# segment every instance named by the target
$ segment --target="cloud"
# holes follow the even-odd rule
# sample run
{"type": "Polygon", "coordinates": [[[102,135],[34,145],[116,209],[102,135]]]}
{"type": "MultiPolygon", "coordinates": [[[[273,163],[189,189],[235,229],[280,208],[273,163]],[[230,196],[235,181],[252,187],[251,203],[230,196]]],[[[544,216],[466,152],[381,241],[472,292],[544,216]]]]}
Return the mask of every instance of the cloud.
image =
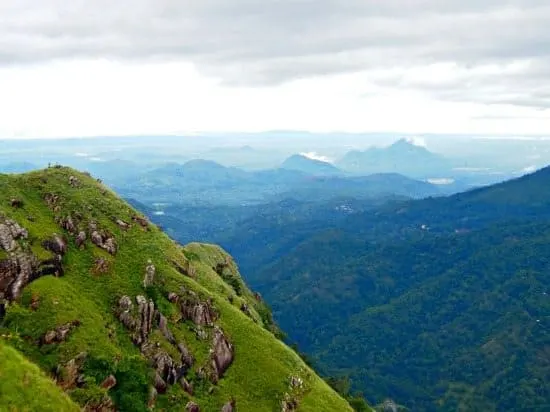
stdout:
{"type": "Polygon", "coordinates": [[[303,156],[313,160],[316,160],[328,163],[333,163],[334,159],[328,157],[317,153],[315,152],[305,152],[299,154],[303,156]]]}
{"type": "Polygon", "coordinates": [[[419,147],[422,147],[427,148],[427,144],[425,139],[421,137],[415,137],[417,136],[413,137],[406,137],[405,140],[409,143],[419,147]]]}
{"type": "Polygon", "coordinates": [[[265,85],[282,83],[306,77],[362,71],[371,74],[373,83],[422,91],[441,99],[550,108],[550,33],[550,6],[546,0],[445,0],[295,0],[201,0],[120,0],[116,2],[104,0],[84,0],[69,2],[62,0],[2,0],[0,8],[0,65],[14,65],[43,62],[54,59],[103,58],[131,61],[182,59],[194,63],[201,72],[232,85],[265,85]],[[380,78],[378,71],[389,70],[391,75],[380,78]]]}

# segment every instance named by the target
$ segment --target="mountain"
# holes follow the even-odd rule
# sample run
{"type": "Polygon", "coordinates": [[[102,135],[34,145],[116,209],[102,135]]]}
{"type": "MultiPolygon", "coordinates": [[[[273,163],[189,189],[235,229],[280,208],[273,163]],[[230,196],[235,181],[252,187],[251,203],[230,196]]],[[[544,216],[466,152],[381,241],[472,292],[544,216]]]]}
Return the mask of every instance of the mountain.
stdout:
{"type": "Polygon", "coordinates": [[[113,187],[124,197],[135,199],[143,203],[191,204],[199,207],[217,205],[233,206],[254,205],[276,202],[289,198],[300,200],[328,200],[341,197],[352,197],[360,199],[371,199],[377,197],[397,196],[418,197],[436,196],[445,193],[445,188],[394,174],[383,174],[361,177],[354,177],[314,175],[295,170],[281,168],[256,171],[246,171],[232,167],[225,167],[215,162],[203,160],[193,160],[182,165],[170,164],[113,183],[113,187]]]}
{"type": "Polygon", "coordinates": [[[303,155],[296,154],[288,158],[279,166],[284,169],[299,171],[309,175],[318,176],[332,176],[341,175],[342,171],[330,163],[316,159],[312,159],[303,155]]]}
{"type": "Polygon", "coordinates": [[[349,376],[355,388],[362,391],[369,400],[378,403],[389,397],[413,410],[432,411],[477,410],[545,410],[550,403],[548,351],[550,347],[550,183],[550,167],[530,175],[500,184],[451,196],[411,201],[395,201],[380,207],[363,210],[305,231],[297,224],[297,235],[289,238],[279,234],[280,226],[258,216],[254,225],[240,225],[240,232],[227,233],[224,243],[239,262],[246,280],[272,304],[276,319],[289,335],[323,372],[332,376],[349,376]],[[250,236],[250,227],[262,227],[258,236],[250,236]]]}
{"type": "Polygon", "coordinates": [[[451,164],[443,157],[431,152],[423,146],[418,145],[408,139],[401,139],[387,147],[381,148],[374,147],[370,148],[365,151],[350,151],[336,163],[336,166],[343,170],[351,173],[364,175],[378,173],[397,173],[416,178],[443,178],[448,177],[451,170],[451,164]]]}
{"type": "Polygon", "coordinates": [[[350,406],[307,366],[297,354],[278,339],[279,332],[263,299],[249,290],[242,280],[233,259],[217,246],[194,243],[181,247],[107,188],[88,175],[62,166],[21,175],[0,175],[0,314],[0,409],[33,410],[38,399],[44,408],[55,410],[75,410],[74,403],[87,411],[144,411],[149,409],[199,411],[256,411],[291,410],[318,411],[351,410],[350,406]]]}

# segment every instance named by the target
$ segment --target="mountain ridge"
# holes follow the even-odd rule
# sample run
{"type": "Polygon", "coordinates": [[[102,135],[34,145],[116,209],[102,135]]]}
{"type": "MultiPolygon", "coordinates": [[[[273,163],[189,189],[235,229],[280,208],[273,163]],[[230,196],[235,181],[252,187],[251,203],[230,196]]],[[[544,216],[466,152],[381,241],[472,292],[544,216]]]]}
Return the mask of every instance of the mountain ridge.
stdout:
{"type": "Polygon", "coordinates": [[[164,410],[235,410],[278,410],[351,410],[348,404],[309,368],[298,355],[276,338],[270,312],[260,296],[251,292],[242,281],[233,259],[217,246],[201,244],[178,245],[106,187],[88,175],[62,166],[20,175],[0,175],[3,191],[0,195],[0,342],[19,351],[55,379],[57,385],[85,410],[144,410],[153,405],[164,410]]]}

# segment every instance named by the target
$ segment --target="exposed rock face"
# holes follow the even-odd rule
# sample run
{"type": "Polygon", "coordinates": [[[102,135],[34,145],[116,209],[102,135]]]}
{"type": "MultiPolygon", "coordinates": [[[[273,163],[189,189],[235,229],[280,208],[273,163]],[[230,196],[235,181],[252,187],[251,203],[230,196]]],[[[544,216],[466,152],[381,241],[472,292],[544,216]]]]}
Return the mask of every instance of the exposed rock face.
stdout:
{"type": "Polygon", "coordinates": [[[81,377],[80,371],[86,359],[87,355],[84,351],[77,356],[69,361],[64,365],[59,365],[56,372],[56,376],[57,384],[65,390],[72,389],[78,386],[80,386],[85,383],[82,375],[81,377]]]}
{"type": "Polygon", "coordinates": [[[384,412],[397,412],[398,410],[398,406],[393,400],[389,399],[386,399],[381,406],[381,410],[384,412]]]}
{"type": "Polygon", "coordinates": [[[130,227],[130,225],[122,220],[118,218],[115,218],[115,223],[121,228],[125,230],[128,230],[130,227]]]}
{"type": "Polygon", "coordinates": [[[135,344],[139,346],[147,342],[148,336],[152,329],[155,312],[154,302],[151,300],[147,301],[145,297],[140,295],[136,297],[137,309],[137,316],[134,317],[132,300],[127,296],[123,296],[119,301],[119,319],[128,329],[134,332],[133,339],[135,344]]]}
{"type": "Polygon", "coordinates": [[[163,335],[166,339],[168,341],[172,344],[176,344],[176,341],[173,334],[172,333],[169,329],[167,320],[165,316],[159,313],[159,328],[163,335]]]}
{"type": "Polygon", "coordinates": [[[147,229],[149,225],[149,223],[147,219],[143,217],[135,215],[133,217],[132,215],[132,220],[137,223],[143,228],[147,229]]]}
{"type": "Polygon", "coordinates": [[[79,179],[74,176],[70,176],[69,179],[69,184],[70,186],[75,188],[79,187],[80,184],[79,179]]]}
{"type": "Polygon", "coordinates": [[[67,245],[64,239],[57,235],[55,235],[51,238],[43,241],[42,246],[47,250],[51,251],[57,255],[64,255],[67,251],[67,245]]]}
{"type": "Polygon", "coordinates": [[[180,300],[180,309],[184,320],[192,320],[196,325],[207,326],[213,326],[215,320],[217,316],[209,301],[200,302],[195,295],[187,293],[189,295],[180,300]]]}
{"type": "Polygon", "coordinates": [[[97,230],[95,228],[95,224],[90,227],[95,229],[91,232],[90,238],[92,242],[97,246],[105,250],[112,255],[115,255],[117,251],[117,246],[115,241],[113,237],[105,233],[101,233],[97,230]]]}
{"type": "Polygon", "coordinates": [[[39,264],[37,260],[33,255],[19,251],[12,255],[7,259],[0,261],[0,299],[4,298],[10,301],[13,300],[18,299],[21,294],[23,288],[34,279],[39,276],[38,270],[39,264]]]}
{"type": "Polygon", "coordinates": [[[110,375],[102,382],[101,387],[107,390],[109,390],[113,388],[117,383],[116,378],[112,375],[110,375]]]}
{"type": "Polygon", "coordinates": [[[71,216],[67,216],[67,217],[61,220],[60,224],[63,229],[72,234],[74,234],[75,233],[77,229],[75,224],[71,216]]]}
{"type": "Polygon", "coordinates": [[[152,329],[155,310],[154,302],[151,300],[147,301],[145,297],[140,295],[136,297],[136,302],[138,305],[138,311],[139,315],[137,325],[137,344],[139,345],[147,341],[148,336],[152,329]]]}
{"type": "Polygon", "coordinates": [[[185,392],[192,396],[194,392],[194,388],[192,384],[185,379],[186,378],[182,377],[179,382],[185,392]]]}
{"type": "Polygon", "coordinates": [[[26,229],[22,228],[18,223],[10,219],[7,219],[3,222],[0,221],[0,247],[7,252],[12,252],[18,247],[17,240],[21,239],[25,239],[28,237],[28,233],[26,229]]]}
{"type": "Polygon", "coordinates": [[[75,243],[78,248],[81,249],[84,247],[87,237],[86,232],[82,231],[80,231],[77,236],[75,240],[75,243]]]}
{"type": "Polygon", "coordinates": [[[181,354],[181,358],[183,363],[185,367],[190,368],[192,367],[194,363],[194,359],[189,350],[183,343],[179,343],[177,346],[178,349],[181,354]]]}
{"type": "Polygon", "coordinates": [[[234,412],[236,403],[234,400],[231,401],[224,404],[221,410],[221,412],[234,412]]]}
{"type": "Polygon", "coordinates": [[[188,412],[200,412],[200,407],[195,403],[191,401],[189,402],[188,402],[185,408],[185,411],[188,412]]]}
{"type": "Polygon", "coordinates": [[[145,274],[143,282],[143,286],[146,287],[152,286],[154,279],[156,271],[156,269],[151,260],[149,259],[145,270],[145,274]]]}
{"type": "Polygon", "coordinates": [[[218,327],[214,327],[213,345],[211,352],[211,363],[213,371],[212,380],[214,383],[218,381],[229,367],[233,361],[234,357],[234,349],[232,344],[228,340],[221,329],[218,327]]]}
{"type": "Polygon", "coordinates": [[[60,326],[59,326],[54,329],[49,331],[43,336],[41,340],[43,344],[51,344],[64,342],[67,338],[71,331],[80,325],[80,321],[76,320],[60,326]]]}

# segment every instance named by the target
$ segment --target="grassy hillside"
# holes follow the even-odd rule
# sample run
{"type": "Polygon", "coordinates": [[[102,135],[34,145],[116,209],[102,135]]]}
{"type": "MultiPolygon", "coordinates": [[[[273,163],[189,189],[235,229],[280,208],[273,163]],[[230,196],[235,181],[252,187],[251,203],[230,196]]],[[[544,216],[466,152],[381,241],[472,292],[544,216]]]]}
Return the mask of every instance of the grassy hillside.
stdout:
{"type": "Polygon", "coordinates": [[[290,349],[275,337],[270,312],[259,296],[252,293],[244,284],[231,257],[217,246],[197,244],[180,247],[92,177],[67,168],[51,168],[43,171],[14,176],[0,175],[0,300],[5,308],[5,315],[0,310],[0,333],[3,343],[17,349],[54,379],[77,404],[90,410],[146,410],[148,406],[160,410],[182,410],[195,403],[204,411],[218,411],[233,402],[239,411],[343,411],[352,409],[290,349]]]}
{"type": "Polygon", "coordinates": [[[50,379],[35,365],[30,362],[15,350],[1,342],[0,344],[0,410],[14,411],[27,411],[36,410],[56,412],[70,412],[79,411],[78,406],[70,400],[54,382],[50,379]]]}

